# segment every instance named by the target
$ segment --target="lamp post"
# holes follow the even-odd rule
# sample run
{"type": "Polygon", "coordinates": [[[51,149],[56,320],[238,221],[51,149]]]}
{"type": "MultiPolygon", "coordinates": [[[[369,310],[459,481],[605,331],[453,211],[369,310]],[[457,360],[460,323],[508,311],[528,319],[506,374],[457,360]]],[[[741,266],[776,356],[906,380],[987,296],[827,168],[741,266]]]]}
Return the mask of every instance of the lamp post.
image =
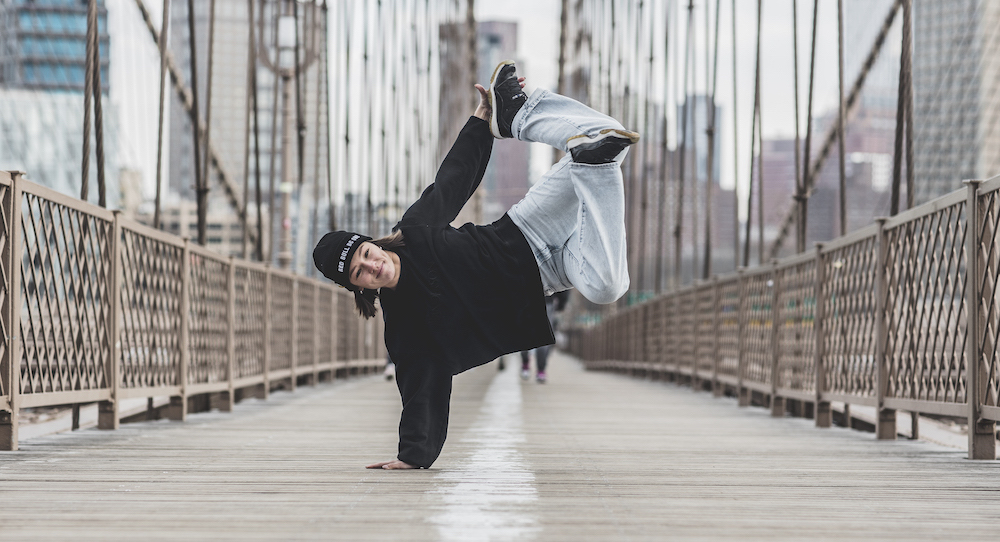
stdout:
{"type": "MultiPolygon", "coordinates": [[[[296,118],[298,99],[293,103],[292,94],[293,78],[298,81],[297,75],[301,75],[319,57],[313,45],[315,40],[300,40],[299,36],[296,0],[279,0],[281,5],[271,21],[278,26],[273,42],[269,48],[265,40],[264,23],[265,18],[262,13],[259,31],[259,57],[265,67],[281,80],[281,121],[282,125],[280,182],[278,188],[281,200],[280,213],[280,233],[278,237],[278,265],[284,269],[290,268],[292,260],[291,202],[296,189],[302,182],[301,178],[296,182],[298,168],[293,168],[296,131],[299,127],[296,118]],[[300,43],[304,43],[304,50],[297,51],[300,43]],[[300,56],[297,52],[305,53],[300,56]]],[[[316,18],[305,17],[307,26],[316,27],[316,18]]],[[[277,155],[277,149],[271,148],[272,162],[277,155]]],[[[275,201],[270,201],[273,216],[275,201]]],[[[316,28],[305,28],[309,32],[314,32],[316,28]]],[[[300,89],[295,87],[297,94],[300,89]]]]}

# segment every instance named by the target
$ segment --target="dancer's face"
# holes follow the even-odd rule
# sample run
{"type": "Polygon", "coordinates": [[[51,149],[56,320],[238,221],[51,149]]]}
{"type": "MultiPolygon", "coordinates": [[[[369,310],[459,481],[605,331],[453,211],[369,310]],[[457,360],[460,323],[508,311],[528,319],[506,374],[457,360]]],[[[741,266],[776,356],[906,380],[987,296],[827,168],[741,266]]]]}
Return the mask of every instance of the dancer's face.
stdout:
{"type": "Polygon", "coordinates": [[[350,282],[354,285],[366,289],[378,289],[382,287],[395,285],[398,271],[389,253],[370,242],[364,242],[353,255],[350,267],[350,282]]]}

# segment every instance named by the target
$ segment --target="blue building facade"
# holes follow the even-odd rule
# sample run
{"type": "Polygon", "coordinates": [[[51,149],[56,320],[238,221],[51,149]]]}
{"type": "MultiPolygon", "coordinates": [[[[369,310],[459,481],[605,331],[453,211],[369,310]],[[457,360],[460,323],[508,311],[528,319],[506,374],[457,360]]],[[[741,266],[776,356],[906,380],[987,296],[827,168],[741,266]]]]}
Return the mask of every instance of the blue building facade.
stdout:
{"type": "MultiPolygon", "coordinates": [[[[85,87],[87,4],[86,0],[0,0],[0,87],[15,89],[83,91],[85,87]]],[[[98,24],[100,48],[102,90],[107,94],[109,86],[110,42],[107,23],[107,10],[103,0],[98,0],[98,24]]]]}

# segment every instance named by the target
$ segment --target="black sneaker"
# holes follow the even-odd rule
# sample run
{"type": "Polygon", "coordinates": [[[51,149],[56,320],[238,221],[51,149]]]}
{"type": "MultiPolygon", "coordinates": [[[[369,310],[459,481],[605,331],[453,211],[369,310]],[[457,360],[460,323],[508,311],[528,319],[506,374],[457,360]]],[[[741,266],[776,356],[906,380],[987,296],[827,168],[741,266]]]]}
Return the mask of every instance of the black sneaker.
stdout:
{"type": "Polygon", "coordinates": [[[514,117],[527,100],[527,96],[521,88],[513,61],[507,60],[501,62],[495,69],[491,78],[488,95],[492,110],[490,121],[491,134],[496,138],[512,138],[511,126],[514,117]]]}
{"type": "Polygon", "coordinates": [[[596,165],[610,163],[627,147],[639,141],[640,135],[631,131],[615,129],[603,129],[596,136],[582,135],[574,136],[567,141],[567,150],[571,153],[573,162],[596,165]]]}

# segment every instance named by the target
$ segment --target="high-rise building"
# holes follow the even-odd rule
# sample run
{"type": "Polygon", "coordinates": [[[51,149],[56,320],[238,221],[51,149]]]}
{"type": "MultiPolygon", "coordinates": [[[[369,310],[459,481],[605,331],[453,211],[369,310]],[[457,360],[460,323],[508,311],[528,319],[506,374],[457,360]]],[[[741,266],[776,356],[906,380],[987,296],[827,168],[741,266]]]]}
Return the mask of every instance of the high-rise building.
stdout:
{"type": "MultiPolygon", "coordinates": [[[[87,3],[76,0],[49,0],[44,2],[21,0],[0,0],[0,87],[39,90],[56,90],[83,91],[85,86],[87,3]]],[[[107,11],[102,0],[98,0],[98,25],[101,59],[101,80],[104,93],[108,91],[109,73],[109,50],[110,40],[107,28],[107,11]]]]}
{"type": "MultiPolygon", "coordinates": [[[[44,1],[0,0],[0,170],[22,170],[28,179],[74,197],[80,196],[82,162],[87,19],[87,4],[78,0],[50,0],[44,1]]],[[[102,96],[104,155],[108,206],[116,207],[118,202],[117,121],[114,109],[107,99],[110,79],[110,39],[107,28],[107,12],[103,0],[97,4],[102,96]]],[[[90,146],[89,201],[98,201],[97,180],[96,135],[91,127],[90,146]]]]}
{"type": "Polygon", "coordinates": [[[976,0],[944,2],[933,0],[914,1],[914,47],[913,70],[914,116],[915,199],[918,204],[961,188],[964,179],[982,179],[1000,174],[1000,77],[1000,3],[993,0],[976,0]]]}
{"type": "MultiPolygon", "coordinates": [[[[477,218],[485,224],[500,218],[509,208],[523,198],[529,187],[529,161],[530,151],[552,152],[540,144],[528,144],[513,140],[495,140],[490,163],[486,170],[481,186],[483,191],[482,216],[477,218]]],[[[518,33],[517,23],[493,21],[478,22],[477,28],[478,34],[479,80],[488,84],[493,71],[500,61],[515,58],[518,33]]]]}

